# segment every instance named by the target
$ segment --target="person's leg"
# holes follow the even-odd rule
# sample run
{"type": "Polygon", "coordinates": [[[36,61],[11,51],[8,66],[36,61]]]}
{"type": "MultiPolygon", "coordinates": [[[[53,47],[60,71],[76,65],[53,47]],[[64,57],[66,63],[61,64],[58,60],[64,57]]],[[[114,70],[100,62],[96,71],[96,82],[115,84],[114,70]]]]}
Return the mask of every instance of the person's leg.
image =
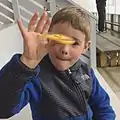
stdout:
{"type": "Polygon", "coordinates": [[[98,17],[98,29],[100,32],[100,6],[97,4],[98,17]]]}
{"type": "Polygon", "coordinates": [[[106,3],[105,1],[104,13],[104,30],[106,31],[107,30],[106,17],[106,3]]]}
{"type": "Polygon", "coordinates": [[[106,28],[105,29],[106,24],[105,21],[106,23],[106,1],[103,5],[104,9],[103,7],[104,12],[103,15],[104,15],[103,18],[104,22],[103,20],[103,29],[105,32],[106,28]]]}
{"type": "Polygon", "coordinates": [[[98,17],[98,30],[102,32],[104,31],[105,21],[106,12],[105,11],[105,4],[99,4],[101,5],[97,5],[98,15],[99,19],[98,17]]]}

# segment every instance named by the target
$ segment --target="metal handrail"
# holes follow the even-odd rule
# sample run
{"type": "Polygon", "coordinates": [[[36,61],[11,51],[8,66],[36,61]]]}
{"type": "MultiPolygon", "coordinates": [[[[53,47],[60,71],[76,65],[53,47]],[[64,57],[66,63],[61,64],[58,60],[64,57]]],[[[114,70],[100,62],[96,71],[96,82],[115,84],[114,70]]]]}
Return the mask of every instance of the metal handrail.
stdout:
{"type": "Polygon", "coordinates": [[[120,24],[117,22],[113,22],[105,21],[105,23],[109,24],[120,27],[120,24]]]}

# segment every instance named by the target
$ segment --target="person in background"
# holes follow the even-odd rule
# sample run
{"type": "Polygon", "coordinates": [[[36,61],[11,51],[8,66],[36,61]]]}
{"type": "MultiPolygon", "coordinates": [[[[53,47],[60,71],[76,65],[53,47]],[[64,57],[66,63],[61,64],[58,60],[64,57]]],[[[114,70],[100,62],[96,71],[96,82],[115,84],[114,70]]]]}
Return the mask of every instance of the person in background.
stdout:
{"type": "Polygon", "coordinates": [[[101,32],[106,32],[105,26],[106,14],[106,0],[96,0],[96,5],[98,13],[98,30],[101,34],[101,32]]]}

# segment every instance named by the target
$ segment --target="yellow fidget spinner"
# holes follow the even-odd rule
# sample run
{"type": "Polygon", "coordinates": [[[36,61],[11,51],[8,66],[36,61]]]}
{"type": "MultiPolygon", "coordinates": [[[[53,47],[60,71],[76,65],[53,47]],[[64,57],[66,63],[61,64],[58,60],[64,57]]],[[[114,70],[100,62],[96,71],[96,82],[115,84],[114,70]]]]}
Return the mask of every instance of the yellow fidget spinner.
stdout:
{"type": "Polygon", "coordinates": [[[41,37],[44,37],[51,40],[54,40],[62,44],[73,44],[75,42],[72,40],[73,39],[69,37],[61,34],[40,34],[41,37]]]}

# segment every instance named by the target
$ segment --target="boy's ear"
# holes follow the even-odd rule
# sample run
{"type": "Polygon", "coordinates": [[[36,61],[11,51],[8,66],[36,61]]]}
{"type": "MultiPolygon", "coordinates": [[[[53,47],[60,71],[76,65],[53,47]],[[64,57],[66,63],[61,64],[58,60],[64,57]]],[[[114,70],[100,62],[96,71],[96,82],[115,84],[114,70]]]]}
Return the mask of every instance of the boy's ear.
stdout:
{"type": "Polygon", "coordinates": [[[85,43],[84,49],[84,53],[87,51],[90,46],[91,42],[92,41],[87,41],[89,42],[85,43]]]}

